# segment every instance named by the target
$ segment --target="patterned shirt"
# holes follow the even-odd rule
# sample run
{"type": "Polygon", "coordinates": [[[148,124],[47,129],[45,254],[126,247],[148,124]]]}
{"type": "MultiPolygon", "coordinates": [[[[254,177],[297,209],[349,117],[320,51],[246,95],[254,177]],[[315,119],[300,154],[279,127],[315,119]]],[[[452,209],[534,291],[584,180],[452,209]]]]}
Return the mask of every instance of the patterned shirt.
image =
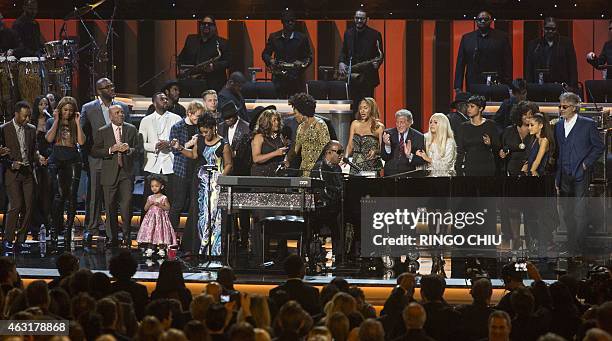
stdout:
{"type": "Polygon", "coordinates": [[[312,125],[307,121],[300,124],[297,129],[295,148],[301,147],[301,151],[302,161],[300,167],[304,177],[308,177],[310,172],[314,166],[325,146],[330,140],[330,136],[327,126],[323,120],[315,117],[315,121],[312,125]]]}
{"type": "Polygon", "coordinates": [[[24,126],[21,126],[16,123],[15,119],[13,119],[13,124],[15,128],[18,141],[22,158],[22,161],[24,165],[29,165],[27,154],[28,153],[27,148],[27,146],[25,138],[25,133],[24,126]]]}
{"type": "MultiPolygon", "coordinates": [[[[180,145],[183,145],[191,139],[193,135],[197,134],[197,125],[189,125],[186,123],[187,117],[172,126],[171,128],[169,140],[177,139],[180,145]]],[[[172,150],[174,154],[173,169],[174,174],[181,177],[186,177],[195,167],[196,160],[189,159],[176,150],[172,150]]]]}

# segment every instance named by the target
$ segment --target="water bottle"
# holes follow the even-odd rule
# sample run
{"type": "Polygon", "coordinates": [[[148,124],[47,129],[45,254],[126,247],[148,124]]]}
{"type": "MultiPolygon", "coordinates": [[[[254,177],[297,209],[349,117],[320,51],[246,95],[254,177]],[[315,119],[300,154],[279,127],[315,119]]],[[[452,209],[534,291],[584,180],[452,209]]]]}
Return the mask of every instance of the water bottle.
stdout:
{"type": "Polygon", "coordinates": [[[40,251],[41,257],[45,257],[46,253],[46,245],[47,247],[46,240],[46,228],[44,224],[42,225],[41,225],[39,233],[40,251]]]}

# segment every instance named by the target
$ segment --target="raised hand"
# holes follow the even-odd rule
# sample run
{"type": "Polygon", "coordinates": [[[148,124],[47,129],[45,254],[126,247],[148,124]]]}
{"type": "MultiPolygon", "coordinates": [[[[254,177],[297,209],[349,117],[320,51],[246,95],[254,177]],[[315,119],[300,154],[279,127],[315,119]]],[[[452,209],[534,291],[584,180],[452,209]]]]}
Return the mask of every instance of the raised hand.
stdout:
{"type": "Polygon", "coordinates": [[[74,119],[77,125],[79,125],[81,116],[80,112],[75,112],[74,117],[74,119]]]}
{"type": "Polygon", "coordinates": [[[383,143],[386,145],[390,145],[391,143],[390,138],[390,134],[386,132],[383,132],[383,143]]]}

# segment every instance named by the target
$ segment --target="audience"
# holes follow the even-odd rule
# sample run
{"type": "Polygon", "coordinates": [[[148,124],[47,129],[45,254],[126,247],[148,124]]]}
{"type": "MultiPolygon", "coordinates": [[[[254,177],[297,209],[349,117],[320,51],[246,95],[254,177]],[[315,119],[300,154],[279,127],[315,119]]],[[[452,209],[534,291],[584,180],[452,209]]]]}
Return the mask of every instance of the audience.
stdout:
{"type": "Polygon", "coordinates": [[[411,302],[403,311],[402,316],[405,325],[406,333],[402,336],[394,340],[398,341],[403,340],[413,340],[417,341],[421,340],[426,341],[435,340],[429,336],[425,330],[424,327],[427,320],[427,314],[423,306],[415,302],[411,302]]]}
{"type": "Polygon", "coordinates": [[[69,253],[65,252],[58,257],[56,263],[56,267],[59,273],[59,277],[55,278],[48,283],[48,288],[51,290],[59,286],[62,280],[63,280],[79,269],[79,261],[77,257],[69,253]]]}
{"type": "Polygon", "coordinates": [[[489,316],[488,327],[488,341],[510,341],[510,336],[512,325],[510,316],[504,311],[496,310],[489,316]]]}
{"type": "Polygon", "coordinates": [[[437,275],[427,275],[422,277],[420,282],[421,286],[421,295],[423,299],[423,308],[425,309],[427,318],[425,322],[424,329],[429,336],[439,341],[450,340],[455,337],[458,327],[456,322],[459,318],[459,316],[452,306],[447,304],[443,297],[446,284],[445,279],[437,275]],[[439,327],[443,325],[448,327],[444,328],[439,327]]]}
{"type": "Polygon", "coordinates": [[[290,299],[296,301],[312,316],[319,314],[321,311],[319,300],[319,291],[310,285],[303,282],[303,279],[305,275],[305,266],[301,257],[294,254],[287,257],[284,264],[284,269],[288,278],[286,282],[270,291],[270,296],[274,295],[275,291],[281,290],[285,291],[290,299]]]}
{"type": "Polygon", "coordinates": [[[123,251],[110,259],[109,266],[109,271],[116,281],[110,284],[110,293],[122,291],[129,293],[132,299],[135,312],[139,320],[144,317],[144,309],[149,301],[147,288],[143,285],[135,282],[132,278],[136,272],[137,264],[131,253],[127,251],[123,251]]]}
{"type": "Polygon", "coordinates": [[[465,340],[477,340],[486,338],[488,333],[487,323],[489,317],[493,310],[490,306],[491,297],[493,293],[491,281],[487,278],[481,278],[472,281],[470,293],[473,299],[472,304],[459,306],[456,309],[460,316],[459,326],[461,338],[465,340]]]}
{"type": "Polygon", "coordinates": [[[383,341],[385,338],[385,333],[382,324],[378,321],[372,318],[367,318],[357,329],[359,329],[358,333],[358,337],[360,341],[383,341]]]}
{"type": "Polygon", "coordinates": [[[151,294],[151,300],[155,300],[161,298],[172,298],[177,299],[180,301],[183,310],[187,310],[189,308],[192,297],[191,292],[186,288],[180,263],[176,261],[165,261],[160,267],[159,273],[155,289],[151,294]]]}

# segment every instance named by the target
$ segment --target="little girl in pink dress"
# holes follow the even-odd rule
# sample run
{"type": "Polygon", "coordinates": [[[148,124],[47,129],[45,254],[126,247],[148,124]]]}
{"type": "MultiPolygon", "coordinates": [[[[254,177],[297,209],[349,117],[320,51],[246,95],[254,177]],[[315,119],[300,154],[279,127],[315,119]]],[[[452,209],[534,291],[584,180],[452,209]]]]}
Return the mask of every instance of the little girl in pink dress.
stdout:
{"type": "Polygon", "coordinates": [[[137,242],[141,245],[147,244],[148,248],[145,253],[146,256],[151,257],[153,253],[153,247],[156,246],[159,248],[159,257],[165,257],[165,247],[176,244],[176,236],[168,215],[170,205],[167,197],[160,192],[165,186],[165,181],[163,177],[158,175],[150,175],[150,181],[151,190],[153,194],[148,197],[144,208],[147,212],[142,222],[137,238],[137,242]]]}

